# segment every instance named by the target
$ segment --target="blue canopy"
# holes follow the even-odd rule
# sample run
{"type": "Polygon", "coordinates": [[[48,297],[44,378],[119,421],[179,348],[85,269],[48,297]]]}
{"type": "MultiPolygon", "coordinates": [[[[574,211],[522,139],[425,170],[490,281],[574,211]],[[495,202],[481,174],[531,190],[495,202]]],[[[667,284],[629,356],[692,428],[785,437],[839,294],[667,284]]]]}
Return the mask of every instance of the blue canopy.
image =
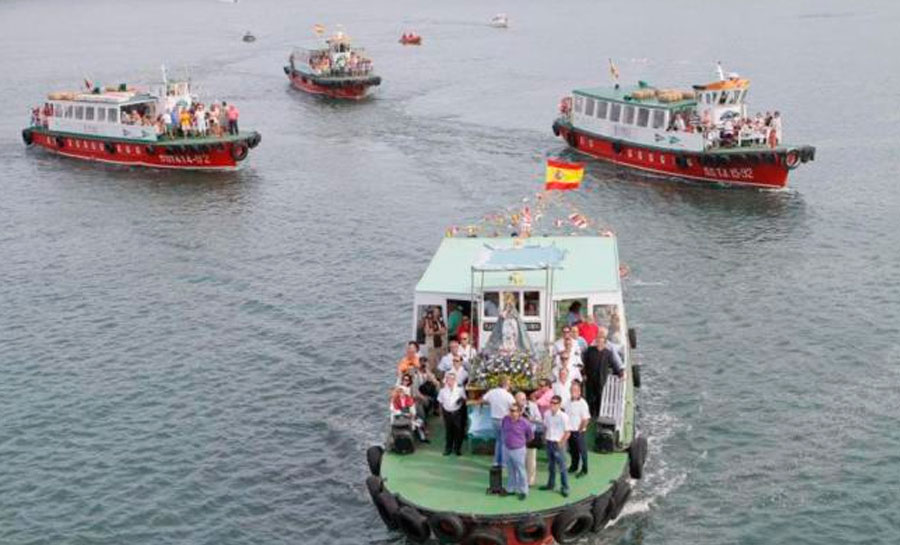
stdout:
{"type": "Polygon", "coordinates": [[[486,244],[473,265],[474,270],[489,271],[535,270],[550,268],[560,268],[566,256],[566,251],[559,248],[552,244],[547,246],[533,245],[518,247],[496,247],[486,244]]]}

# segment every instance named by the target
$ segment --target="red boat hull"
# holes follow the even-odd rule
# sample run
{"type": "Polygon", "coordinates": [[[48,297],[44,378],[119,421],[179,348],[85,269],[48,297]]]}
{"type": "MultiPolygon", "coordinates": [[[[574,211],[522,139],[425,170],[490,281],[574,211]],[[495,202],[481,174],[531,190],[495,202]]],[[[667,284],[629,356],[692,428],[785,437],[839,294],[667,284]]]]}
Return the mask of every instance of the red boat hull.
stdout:
{"type": "Polygon", "coordinates": [[[362,84],[351,84],[339,86],[333,86],[327,87],[319,85],[297,73],[287,74],[293,87],[311,94],[319,95],[331,98],[340,99],[359,100],[368,96],[370,85],[362,84]]]}
{"type": "MultiPolygon", "coordinates": [[[[646,172],[696,181],[734,186],[774,189],[780,189],[786,187],[789,171],[798,166],[788,167],[789,160],[784,150],[750,150],[745,153],[729,152],[680,152],[642,146],[622,141],[613,140],[575,129],[565,124],[559,123],[554,125],[554,131],[573,148],[592,157],[646,172]]],[[[812,155],[807,156],[805,151],[803,162],[812,159],[812,155]]]]}
{"type": "Polygon", "coordinates": [[[132,140],[120,141],[110,138],[91,137],[55,133],[51,131],[30,131],[31,145],[42,148],[52,153],[74,158],[121,165],[157,168],[192,170],[234,170],[246,156],[250,147],[247,142],[240,140],[203,145],[191,145],[190,139],[173,143],[136,142],[132,140]]]}

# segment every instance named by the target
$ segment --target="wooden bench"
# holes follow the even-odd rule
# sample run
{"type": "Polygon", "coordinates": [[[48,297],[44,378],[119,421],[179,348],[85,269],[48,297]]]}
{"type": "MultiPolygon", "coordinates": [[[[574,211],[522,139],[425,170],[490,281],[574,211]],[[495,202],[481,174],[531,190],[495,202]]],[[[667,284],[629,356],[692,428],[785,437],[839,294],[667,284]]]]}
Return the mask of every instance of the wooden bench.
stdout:
{"type": "Polygon", "coordinates": [[[598,450],[605,451],[610,451],[618,447],[621,443],[624,425],[626,400],[626,381],[610,373],[604,386],[599,413],[596,419],[598,442],[598,450]],[[610,445],[610,433],[612,441],[610,445]]]}

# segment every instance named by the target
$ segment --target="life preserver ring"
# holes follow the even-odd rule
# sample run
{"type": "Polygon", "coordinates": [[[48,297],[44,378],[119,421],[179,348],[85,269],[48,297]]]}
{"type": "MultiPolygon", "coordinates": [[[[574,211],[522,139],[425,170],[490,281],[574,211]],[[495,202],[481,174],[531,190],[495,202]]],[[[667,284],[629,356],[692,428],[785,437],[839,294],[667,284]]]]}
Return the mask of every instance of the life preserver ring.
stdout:
{"type": "Polygon", "coordinates": [[[602,530],[610,520],[608,512],[608,508],[610,500],[613,494],[613,488],[603,494],[596,497],[592,503],[591,508],[594,519],[592,531],[596,533],[602,530]]]}
{"type": "Polygon", "coordinates": [[[23,129],[22,132],[22,139],[26,146],[31,146],[33,142],[33,138],[32,131],[28,129],[23,129]]]}
{"type": "Polygon", "coordinates": [[[242,143],[235,143],[231,149],[231,155],[234,160],[238,162],[244,160],[247,156],[249,151],[246,145],[242,143]]]}
{"type": "Polygon", "coordinates": [[[641,375],[640,373],[641,365],[632,365],[632,381],[635,388],[641,388],[641,375]]]}
{"type": "Polygon", "coordinates": [[[518,541],[525,544],[532,543],[538,543],[543,542],[547,535],[548,530],[547,525],[543,518],[534,516],[517,523],[515,527],[515,534],[518,541]]]}
{"type": "Polygon", "coordinates": [[[402,506],[397,514],[397,522],[400,529],[410,541],[417,543],[423,543],[431,536],[431,530],[428,524],[427,518],[416,509],[409,506],[402,506]]]}
{"type": "Polygon", "coordinates": [[[374,498],[375,505],[380,517],[387,527],[392,530],[397,529],[398,526],[396,518],[399,510],[399,506],[395,497],[387,491],[385,489],[374,498]]]}
{"type": "Polygon", "coordinates": [[[467,537],[463,543],[465,545],[507,545],[507,541],[505,535],[497,529],[491,528],[479,528],[474,531],[467,537]]]}
{"type": "Polygon", "coordinates": [[[438,537],[441,542],[456,543],[460,542],[465,535],[466,529],[465,525],[459,517],[451,513],[434,513],[429,519],[429,524],[434,534],[438,537]]]}
{"type": "Polygon", "coordinates": [[[116,152],[116,147],[113,143],[109,142],[105,142],[104,144],[104,148],[108,154],[115,154],[116,152]]]}
{"type": "Polygon", "coordinates": [[[381,461],[384,450],[380,445],[373,445],[367,449],[366,454],[367,461],[370,469],[371,474],[376,476],[380,475],[380,471],[381,461]]]}
{"type": "Polygon", "coordinates": [[[644,465],[646,460],[648,445],[647,440],[643,435],[638,435],[632,442],[628,449],[629,463],[629,472],[631,477],[635,479],[642,479],[644,472],[644,465]]]}
{"type": "Polygon", "coordinates": [[[631,485],[624,481],[617,481],[614,487],[613,493],[609,503],[608,510],[609,519],[612,520],[616,519],[620,514],[631,493],[631,485]]]}
{"type": "Polygon", "coordinates": [[[552,534],[557,543],[564,545],[575,542],[592,529],[594,521],[592,513],[587,510],[574,507],[570,507],[555,517],[552,526],[552,534]]]}
{"type": "Polygon", "coordinates": [[[784,162],[785,166],[789,169],[793,169],[799,166],[801,159],[800,155],[798,151],[794,149],[787,152],[784,156],[784,162]]]}

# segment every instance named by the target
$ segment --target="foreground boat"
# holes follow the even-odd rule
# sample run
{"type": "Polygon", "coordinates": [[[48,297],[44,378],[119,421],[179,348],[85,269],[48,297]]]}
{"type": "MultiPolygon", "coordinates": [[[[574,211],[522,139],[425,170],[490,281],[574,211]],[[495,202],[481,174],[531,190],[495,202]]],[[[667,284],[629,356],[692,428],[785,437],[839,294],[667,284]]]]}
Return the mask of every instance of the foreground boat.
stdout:
{"type": "Polygon", "coordinates": [[[382,79],[374,74],[372,62],[366,55],[363,49],[352,46],[350,37],[339,31],[326,40],[326,46],[312,49],[297,49],[289,57],[289,63],[283,70],[295,88],[313,94],[338,99],[360,100],[366,97],[372,87],[380,85],[382,79]]]}
{"type": "Polygon", "coordinates": [[[426,417],[430,443],[414,441],[408,420],[395,417],[385,444],[371,447],[366,454],[372,475],[367,478],[367,488],[384,524],[401,532],[411,541],[420,544],[433,536],[443,543],[489,544],[500,545],[570,543],[591,532],[598,532],[619,515],[631,494],[633,478],[642,478],[648,442],[635,432],[635,388],[640,386],[639,366],[633,365],[634,331],[628,330],[628,344],[621,339],[625,321],[616,239],[612,236],[499,238],[445,238],[415,289],[413,336],[422,336],[422,322],[430,316],[452,316],[458,312],[468,319],[479,352],[469,360],[469,385],[466,390],[466,448],[450,457],[443,422],[435,416],[426,417]],[[611,374],[602,388],[602,401],[587,430],[589,472],[581,478],[570,478],[569,496],[536,488],[548,480],[546,450],[538,449],[536,484],[521,501],[509,496],[486,494],[492,472],[491,450],[494,442],[489,411],[479,402],[489,384],[497,383],[497,373],[504,373],[521,389],[530,393],[539,379],[550,377],[549,356],[554,336],[572,319],[572,310],[580,307],[604,323],[611,322],[610,339],[622,342],[616,345],[625,367],[623,379],[611,374]]]}
{"type": "Polygon", "coordinates": [[[208,125],[188,82],[176,82],[142,90],[123,84],[114,88],[93,88],[83,91],[49,93],[46,103],[33,111],[31,126],[22,130],[23,143],[66,157],[122,165],[184,170],[234,170],[261,141],[260,133],[233,130],[230,134],[216,122],[208,125]],[[162,121],[164,117],[178,118],[181,112],[199,112],[204,118],[198,131],[191,121],[186,132],[162,121]]]}
{"type": "Polygon", "coordinates": [[[779,113],[749,117],[746,102],[750,81],[733,74],[726,77],[720,72],[720,81],[694,86],[692,90],[659,89],[641,82],[636,86],[621,86],[577,89],[560,103],[560,115],[553,124],[553,132],[579,152],[630,168],[662,175],[726,185],[778,189],[786,186],[789,172],[803,163],[814,160],[815,147],[784,144],[781,138],[781,119],[779,113]]]}

